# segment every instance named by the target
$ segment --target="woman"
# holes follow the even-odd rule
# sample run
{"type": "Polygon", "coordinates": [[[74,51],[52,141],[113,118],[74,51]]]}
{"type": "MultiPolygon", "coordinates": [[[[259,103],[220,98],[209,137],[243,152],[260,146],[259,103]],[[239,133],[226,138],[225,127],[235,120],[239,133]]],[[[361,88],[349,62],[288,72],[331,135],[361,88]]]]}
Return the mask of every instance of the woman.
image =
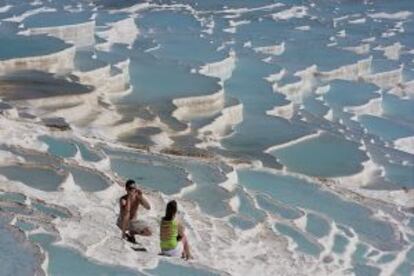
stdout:
{"type": "Polygon", "coordinates": [[[184,232],[184,227],[175,218],[177,211],[177,201],[173,200],[167,203],[165,217],[162,218],[160,226],[160,240],[161,254],[169,256],[181,256],[187,260],[192,258],[187,238],[184,232]],[[179,245],[180,240],[183,245],[183,250],[181,254],[179,245]]]}

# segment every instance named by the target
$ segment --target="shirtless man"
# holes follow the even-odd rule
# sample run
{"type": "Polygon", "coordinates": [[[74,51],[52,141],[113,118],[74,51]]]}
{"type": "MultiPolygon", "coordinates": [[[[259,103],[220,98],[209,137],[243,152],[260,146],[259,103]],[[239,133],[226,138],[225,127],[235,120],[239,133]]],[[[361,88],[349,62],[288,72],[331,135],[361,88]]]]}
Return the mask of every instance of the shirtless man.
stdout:
{"type": "Polygon", "coordinates": [[[139,234],[137,235],[149,236],[152,234],[148,226],[141,220],[137,220],[137,216],[139,205],[142,205],[145,209],[149,210],[151,207],[149,203],[145,197],[140,189],[139,190],[134,180],[128,180],[125,185],[125,187],[127,194],[121,197],[119,202],[120,204],[120,215],[117,221],[117,225],[122,231],[122,238],[127,240],[133,243],[136,243],[134,235],[139,234]]]}

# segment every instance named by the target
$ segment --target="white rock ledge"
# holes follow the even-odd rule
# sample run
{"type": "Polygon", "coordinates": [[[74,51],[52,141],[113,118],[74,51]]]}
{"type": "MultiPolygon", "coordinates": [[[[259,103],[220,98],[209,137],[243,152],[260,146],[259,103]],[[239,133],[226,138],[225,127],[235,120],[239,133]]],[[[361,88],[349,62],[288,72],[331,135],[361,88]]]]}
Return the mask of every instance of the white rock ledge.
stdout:
{"type": "Polygon", "coordinates": [[[73,69],[74,65],[75,48],[76,47],[72,46],[65,49],[54,53],[43,55],[28,57],[17,58],[6,60],[0,61],[0,74],[4,74],[11,73],[16,71],[25,70],[36,70],[54,73],[69,71],[73,69]]]}
{"type": "Polygon", "coordinates": [[[47,34],[59,38],[63,40],[74,44],[78,48],[94,45],[95,41],[95,21],[89,21],[83,23],[61,26],[45,27],[35,28],[31,28],[21,33],[24,34],[31,35],[42,34],[47,34]]]}

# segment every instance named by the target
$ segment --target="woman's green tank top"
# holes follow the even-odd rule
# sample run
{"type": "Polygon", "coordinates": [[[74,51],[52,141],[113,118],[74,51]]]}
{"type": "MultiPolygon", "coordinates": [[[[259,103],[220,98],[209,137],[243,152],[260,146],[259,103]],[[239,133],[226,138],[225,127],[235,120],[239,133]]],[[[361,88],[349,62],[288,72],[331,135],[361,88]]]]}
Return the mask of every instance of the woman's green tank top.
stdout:
{"type": "Polygon", "coordinates": [[[160,244],[161,250],[170,250],[176,248],[177,244],[178,228],[176,220],[167,221],[162,219],[160,227],[160,244]],[[165,236],[167,237],[162,237],[161,233],[167,233],[169,234],[165,236]]]}

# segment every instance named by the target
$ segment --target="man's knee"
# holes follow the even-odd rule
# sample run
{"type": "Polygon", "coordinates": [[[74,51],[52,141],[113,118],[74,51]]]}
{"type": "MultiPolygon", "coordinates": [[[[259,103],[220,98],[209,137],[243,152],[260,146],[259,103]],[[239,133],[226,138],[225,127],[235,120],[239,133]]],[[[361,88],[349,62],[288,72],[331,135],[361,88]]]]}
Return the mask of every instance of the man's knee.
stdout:
{"type": "Polygon", "coordinates": [[[152,231],[148,228],[146,228],[143,230],[143,234],[141,235],[147,236],[151,236],[152,235],[152,231]]]}
{"type": "Polygon", "coordinates": [[[145,228],[141,230],[136,233],[137,234],[143,236],[150,236],[152,235],[152,231],[148,228],[145,228]]]}

